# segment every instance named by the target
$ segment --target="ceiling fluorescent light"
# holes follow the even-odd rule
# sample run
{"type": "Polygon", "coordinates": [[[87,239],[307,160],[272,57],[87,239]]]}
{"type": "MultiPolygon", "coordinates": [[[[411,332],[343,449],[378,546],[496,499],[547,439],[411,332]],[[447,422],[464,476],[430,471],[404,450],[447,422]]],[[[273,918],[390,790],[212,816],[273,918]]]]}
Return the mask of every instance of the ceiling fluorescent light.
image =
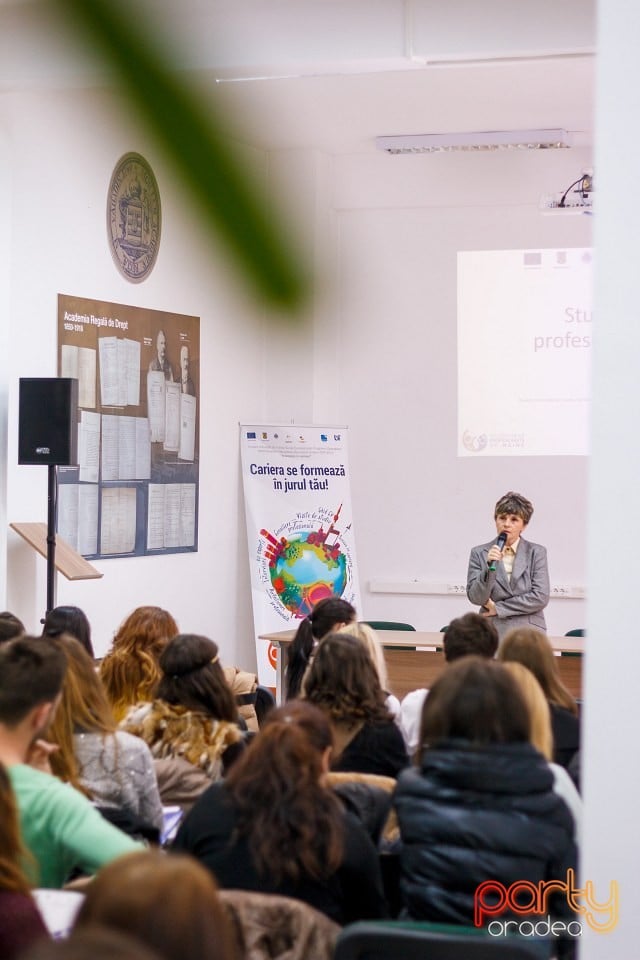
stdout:
{"type": "Polygon", "coordinates": [[[376,137],[376,147],[391,154],[415,154],[439,152],[464,151],[535,150],[567,148],[571,146],[571,138],[569,133],[562,129],[541,129],[536,130],[465,132],[442,134],[434,134],[376,137]]]}

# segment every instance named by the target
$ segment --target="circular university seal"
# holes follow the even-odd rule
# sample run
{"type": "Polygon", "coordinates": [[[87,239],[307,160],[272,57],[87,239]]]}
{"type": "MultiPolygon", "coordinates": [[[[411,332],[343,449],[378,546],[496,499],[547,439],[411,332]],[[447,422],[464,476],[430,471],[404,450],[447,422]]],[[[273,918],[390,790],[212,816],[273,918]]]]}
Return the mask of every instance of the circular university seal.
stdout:
{"type": "Polygon", "coordinates": [[[155,263],[159,247],[161,228],[161,213],[160,196],[156,180],[151,167],[143,157],[136,153],[127,153],[117,162],[110,182],[107,201],[107,227],[111,250],[115,262],[123,276],[131,282],[141,282],[149,275],[155,263]]]}

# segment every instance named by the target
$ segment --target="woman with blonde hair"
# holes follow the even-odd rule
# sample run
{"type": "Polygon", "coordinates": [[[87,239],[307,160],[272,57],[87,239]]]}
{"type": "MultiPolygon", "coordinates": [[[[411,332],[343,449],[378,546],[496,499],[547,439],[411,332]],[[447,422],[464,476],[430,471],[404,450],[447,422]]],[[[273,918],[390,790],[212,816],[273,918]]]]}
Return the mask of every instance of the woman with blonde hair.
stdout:
{"type": "Polygon", "coordinates": [[[580,746],[580,726],[577,703],[560,678],[556,658],[547,636],[534,628],[521,627],[508,632],[504,638],[498,651],[498,659],[503,662],[519,662],[533,673],[541,688],[550,708],[554,747],[554,761],[566,768],[580,746]]]}
{"type": "Polygon", "coordinates": [[[550,710],[540,685],[531,671],[516,661],[504,662],[504,667],[514,677],[527,706],[530,720],[530,742],[547,760],[554,776],[554,792],[564,799],[574,819],[576,843],[579,843],[582,821],[582,800],[571,778],[565,768],[553,762],[553,736],[551,727],[550,710]]]}
{"type": "Polygon", "coordinates": [[[118,729],[92,660],[80,643],[74,637],[62,634],[51,640],[63,651],[67,665],[62,691],[62,698],[48,731],[48,739],[60,748],[51,755],[50,762],[53,774],[84,792],[99,807],[123,812],[147,825],[160,829],[163,821],[162,807],[151,755],[148,746],[138,738],[118,729]]]}
{"type": "Polygon", "coordinates": [[[113,710],[116,721],[120,722],[130,707],[139,702],[151,700],[157,685],[161,678],[161,672],[158,661],[161,653],[169,641],[178,634],[179,630],[174,618],[166,611],[156,606],[143,606],[134,610],[121,625],[114,637],[111,650],[101,662],[100,675],[113,710]]]}
{"type": "Polygon", "coordinates": [[[45,925],[30,892],[30,887],[21,865],[25,856],[20,837],[18,813],[10,781],[4,766],[0,766],[0,956],[5,960],[13,960],[35,941],[47,936],[45,925]]]}

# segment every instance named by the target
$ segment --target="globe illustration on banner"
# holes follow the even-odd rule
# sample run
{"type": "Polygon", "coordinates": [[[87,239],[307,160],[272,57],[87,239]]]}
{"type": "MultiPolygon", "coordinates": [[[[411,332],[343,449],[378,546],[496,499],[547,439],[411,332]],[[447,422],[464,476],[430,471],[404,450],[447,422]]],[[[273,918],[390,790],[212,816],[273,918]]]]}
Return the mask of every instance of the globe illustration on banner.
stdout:
{"type": "Polygon", "coordinates": [[[314,542],[315,532],[309,531],[288,541],[288,544],[270,569],[271,582],[279,598],[285,607],[297,616],[306,616],[317,602],[329,596],[339,596],[343,593],[347,583],[347,570],[346,557],[341,552],[335,556],[325,545],[314,542]]]}
{"type": "Polygon", "coordinates": [[[265,558],[268,562],[269,580],[280,602],[295,618],[303,618],[310,613],[314,605],[326,597],[342,595],[347,587],[349,572],[348,558],[339,541],[339,532],[334,525],[339,516],[341,506],[333,516],[333,520],[326,532],[321,525],[318,530],[296,530],[278,539],[266,530],[260,531],[266,542],[265,558]]]}

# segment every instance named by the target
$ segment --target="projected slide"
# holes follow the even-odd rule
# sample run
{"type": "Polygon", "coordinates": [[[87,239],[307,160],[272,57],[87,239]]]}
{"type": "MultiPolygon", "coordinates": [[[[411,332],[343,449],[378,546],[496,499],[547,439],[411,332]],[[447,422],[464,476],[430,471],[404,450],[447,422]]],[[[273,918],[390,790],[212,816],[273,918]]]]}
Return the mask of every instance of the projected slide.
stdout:
{"type": "Polygon", "coordinates": [[[458,455],[472,457],[495,456],[588,455],[588,433],[592,328],[592,277],[593,251],[587,247],[556,249],[462,252],[458,253],[458,455]]]}

